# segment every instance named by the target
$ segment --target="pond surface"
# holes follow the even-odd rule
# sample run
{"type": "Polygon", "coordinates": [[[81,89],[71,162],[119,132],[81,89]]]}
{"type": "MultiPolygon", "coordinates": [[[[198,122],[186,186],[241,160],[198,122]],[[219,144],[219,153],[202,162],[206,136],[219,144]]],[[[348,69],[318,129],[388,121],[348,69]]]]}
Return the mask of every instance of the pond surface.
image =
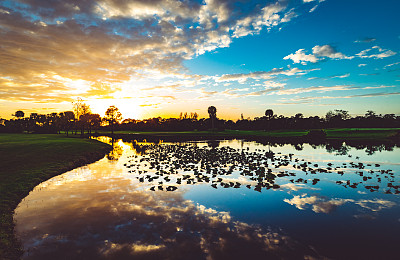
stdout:
{"type": "MultiPolygon", "coordinates": [[[[301,144],[276,146],[238,140],[178,143],[148,143],[117,140],[111,153],[101,160],[87,166],[78,168],[53,178],[37,186],[19,205],[15,214],[17,236],[21,239],[25,252],[24,259],[246,259],[398,259],[398,248],[400,232],[400,149],[396,147],[352,147],[342,144],[338,146],[301,144]]],[[[109,138],[101,137],[101,141],[112,142],[109,138]]]]}

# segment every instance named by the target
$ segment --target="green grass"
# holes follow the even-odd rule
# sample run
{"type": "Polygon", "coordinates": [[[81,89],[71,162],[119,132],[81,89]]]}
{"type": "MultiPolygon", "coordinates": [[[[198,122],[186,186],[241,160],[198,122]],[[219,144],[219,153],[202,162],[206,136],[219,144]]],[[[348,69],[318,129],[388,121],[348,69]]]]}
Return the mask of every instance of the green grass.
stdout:
{"type": "MultiPolygon", "coordinates": [[[[219,136],[247,137],[299,137],[307,135],[310,130],[274,130],[270,131],[234,130],[226,130],[224,131],[177,131],[173,132],[147,131],[115,131],[114,134],[137,134],[139,135],[158,136],[219,136]]],[[[326,129],[327,138],[330,139],[386,139],[400,131],[400,128],[336,128],[334,129],[326,129]]],[[[110,132],[101,130],[99,134],[110,134],[110,132]]]]}
{"type": "Polygon", "coordinates": [[[326,129],[327,137],[331,139],[386,139],[394,135],[399,131],[400,131],[400,128],[339,128],[337,129],[326,129]]]}
{"type": "Polygon", "coordinates": [[[94,140],[75,138],[68,138],[62,135],[19,134],[0,134],[0,156],[1,160],[0,165],[0,259],[11,259],[18,258],[21,251],[13,233],[13,212],[18,204],[37,184],[54,176],[84,164],[101,158],[110,149],[109,145],[94,140]]]}

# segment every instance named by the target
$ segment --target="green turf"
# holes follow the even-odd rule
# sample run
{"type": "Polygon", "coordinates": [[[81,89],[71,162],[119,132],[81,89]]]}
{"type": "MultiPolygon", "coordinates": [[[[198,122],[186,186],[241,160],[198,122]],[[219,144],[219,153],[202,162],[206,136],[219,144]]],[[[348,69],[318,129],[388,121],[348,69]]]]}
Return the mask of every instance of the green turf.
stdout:
{"type": "Polygon", "coordinates": [[[13,233],[13,212],[20,200],[26,196],[37,184],[54,176],[68,170],[93,160],[99,159],[103,155],[110,149],[109,145],[94,140],[66,137],[62,135],[18,134],[0,134],[0,159],[1,157],[0,177],[0,259],[10,259],[17,258],[20,253],[19,247],[15,240],[13,233]]]}
{"type": "Polygon", "coordinates": [[[327,137],[327,138],[336,139],[385,139],[390,137],[396,134],[400,129],[398,128],[342,128],[338,129],[326,129],[327,137]]]}

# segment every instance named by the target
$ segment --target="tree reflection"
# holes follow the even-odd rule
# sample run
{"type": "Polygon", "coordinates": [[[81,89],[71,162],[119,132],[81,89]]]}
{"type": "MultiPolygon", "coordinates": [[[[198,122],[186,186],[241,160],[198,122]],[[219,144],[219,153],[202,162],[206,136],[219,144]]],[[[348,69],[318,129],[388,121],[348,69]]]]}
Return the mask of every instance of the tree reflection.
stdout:
{"type": "MultiPolygon", "coordinates": [[[[371,192],[375,192],[379,190],[388,194],[399,194],[399,186],[393,184],[395,180],[392,169],[382,169],[379,164],[369,164],[360,162],[357,156],[354,162],[334,164],[330,162],[321,164],[297,158],[292,154],[275,153],[269,149],[256,149],[252,152],[248,149],[236,149],[229,147],[219,147],[219,141],[208,141],[208,146],[202,147],[191,144],[156,144],[136,145],[137,149],[147,151],[141,158],[132,158],[127,166],[132,173],[139,173],[136,177],[142,183],[157,184],[149,189],[153,191],[163,190],[172,192],[182,185],[194,185],[198,183],[208,183],[214,188],[246,188],[261,192],[266,189],[280,189],[280,185],[287,182],[317,185],[324,174],[336,174],[348,179],[336,181],[337,184],[347,188],[357,189],[362,186],[371,192]],[[230,177],[236,172],[243,178],[230,177]],[[296,176],[304,174],[310,174],[309,178],[296,176]],[[149,165],[149,172],[140,170],[146,168],[145,165],[149,165]],[[354,174],[358,175],[357,181],[354,180],[354,174]],[[380,187],[383,184],[387,186],[380,187]]],[[[348,147],[342,144],[326,146],[327,152],[334,152],[338,155],[348,155],[347,158],[351,158],[348,147]]],[[[299,144],[293,147],[297,150],[302,150],[303,146],[299,144]]]]}
{"type": "Polygon", "coordinates": [[[112,149],[106,156],[108,160],[112,161],[116,161],[122,156],[123,152],[123,148],[119,145],[118,146],[118,141],[117,143],[113,137],[111,140],[112,149]]]}

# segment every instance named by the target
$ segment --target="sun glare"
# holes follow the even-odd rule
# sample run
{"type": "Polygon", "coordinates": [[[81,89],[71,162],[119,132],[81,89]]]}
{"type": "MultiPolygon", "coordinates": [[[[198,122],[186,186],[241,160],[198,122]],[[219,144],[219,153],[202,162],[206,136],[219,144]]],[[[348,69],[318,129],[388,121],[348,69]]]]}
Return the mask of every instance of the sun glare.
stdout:
{"type": "Polygon", "coordinates": [[[134,119],[140,119],[142,115],[142,109],[137,102],[133,99],[94,99],[96,100],[91,100],[87,102],[90,106],[93,113],[96,113],[101,115],[99,116],[104,116],[105,112],[106,111],[108,107],[113,105],[117,107],[122,114],[122,117],[125,119],[129,118],[134,119]]]}

